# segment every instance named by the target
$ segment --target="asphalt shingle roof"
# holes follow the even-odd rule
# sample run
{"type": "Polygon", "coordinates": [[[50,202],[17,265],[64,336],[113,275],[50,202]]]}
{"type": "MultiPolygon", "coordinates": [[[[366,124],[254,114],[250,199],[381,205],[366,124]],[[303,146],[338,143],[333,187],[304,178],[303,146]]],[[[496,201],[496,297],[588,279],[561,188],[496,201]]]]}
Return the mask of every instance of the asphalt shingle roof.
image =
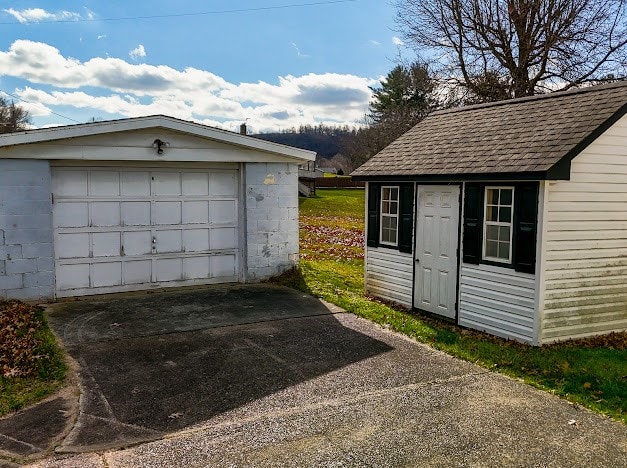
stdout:
{"type": "Polygon", "coordinates": [[[546,172],[565,157],[571,158],[583,149],[582,144],[588,143],[602,125],[627,112],[627,81],[617,83],[569,91],[435,112],[392,143],[352,173],[353,176],[364,177],[382,176],[447,175],[546,172]]]}

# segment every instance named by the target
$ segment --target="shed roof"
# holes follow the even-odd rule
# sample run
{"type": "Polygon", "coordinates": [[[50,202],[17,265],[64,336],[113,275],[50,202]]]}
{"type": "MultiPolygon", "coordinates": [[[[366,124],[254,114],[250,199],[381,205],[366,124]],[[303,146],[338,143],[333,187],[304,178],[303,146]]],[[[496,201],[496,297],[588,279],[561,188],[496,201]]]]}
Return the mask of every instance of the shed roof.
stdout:
{"type": "Polygon", "coordinates": [[[516,177],[557,179],[568,178],[571,160],[608,128],[627,112],[627,80],[622,82],[568,91],[435,112],[400,137],[351,174],[356,177],[367,179],[392,176],[417,176],[424,179],[449,177],[459,179],[463,176],[494,178],[508,175],[516,177]]]}

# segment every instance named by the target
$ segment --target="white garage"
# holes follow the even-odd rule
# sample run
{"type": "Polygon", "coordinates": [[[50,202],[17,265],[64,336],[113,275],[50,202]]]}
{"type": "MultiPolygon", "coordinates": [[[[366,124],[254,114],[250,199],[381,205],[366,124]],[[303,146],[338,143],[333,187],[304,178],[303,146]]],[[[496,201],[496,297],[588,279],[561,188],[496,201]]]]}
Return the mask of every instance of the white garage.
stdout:
{"type": "Polygon", "coordinates": [[[163,116],[156,116],[17,133],[0,138],[0,297],[27,299],[62,297],[211,283],[259,281],[280,273],[293,266],[298,256],[298,209],[297,186],[298,163],[315,158],[314,153],[163,116]]]}

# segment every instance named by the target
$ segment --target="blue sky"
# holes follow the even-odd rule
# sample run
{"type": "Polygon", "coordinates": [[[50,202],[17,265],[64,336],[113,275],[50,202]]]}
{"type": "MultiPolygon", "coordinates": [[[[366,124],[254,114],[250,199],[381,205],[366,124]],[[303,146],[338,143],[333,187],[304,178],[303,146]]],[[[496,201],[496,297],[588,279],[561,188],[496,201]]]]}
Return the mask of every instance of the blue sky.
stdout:
{"type": "Polygon", "coordinates": [[[269,131],[322,122],[330,124],[352,124],[360,121],[367,110],[370,90],[393,66],[399,52],[410,55],[399,43],[394,27],[394,9],[387,0],[277,0],[224,0],[202,1],[147,0],[111,1],[18,0],[0,2],[0,91],[22,99],[19,103],[30,111],[36,127],[84,122],[92,118],[112,119],[160,113],[234,130],[245,118],[253,131],[269,131]]]}

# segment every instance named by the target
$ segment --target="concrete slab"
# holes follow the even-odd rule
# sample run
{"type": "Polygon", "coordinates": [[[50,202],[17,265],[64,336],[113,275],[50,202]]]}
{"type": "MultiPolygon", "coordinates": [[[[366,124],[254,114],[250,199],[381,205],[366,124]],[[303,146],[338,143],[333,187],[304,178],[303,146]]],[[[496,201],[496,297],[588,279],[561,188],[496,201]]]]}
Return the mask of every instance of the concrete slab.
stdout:
{"type": "Polygon", "coordinates": [[[227,287],[164,296],[162,308],[158,296],[97,302],[97,315],[85,303],[69,304],[51,315],[53,325],[67,341],[67,349],[81,366],[81,409],[77,424],[57,449],[63,453],[100,451],[100,456],[82,455],[47,459],[43,466],[105,466],[109,467],[174,466],[471,466],[627,466],[627,427],[520,383],[451,357],[346,313],[332,314],[318,301],[282,287],[260,285],[227,287]],[[228,310],[250,304],[251,313],[228,310]],[[204,300],[210,305],[204,318],[201,308],[204,300]],[[112,332],[112,320],[123,330],[112,332]],[[265,298],[256,304],[251,296],[265,298]],[[212,311],[217,311],[219,319],[210,317],[212,311]]]}

